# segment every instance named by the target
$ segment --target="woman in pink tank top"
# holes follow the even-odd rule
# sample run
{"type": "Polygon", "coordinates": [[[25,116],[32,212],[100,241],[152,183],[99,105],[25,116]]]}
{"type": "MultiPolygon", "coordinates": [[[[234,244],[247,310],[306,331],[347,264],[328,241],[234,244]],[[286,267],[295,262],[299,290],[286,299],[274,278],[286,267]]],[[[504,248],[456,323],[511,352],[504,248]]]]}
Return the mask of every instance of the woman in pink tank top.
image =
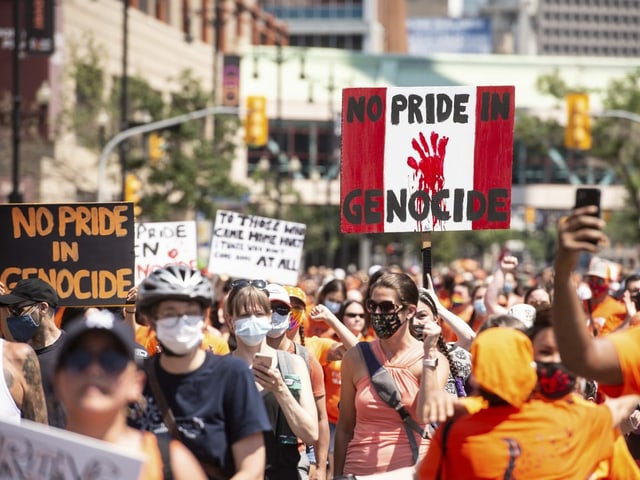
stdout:
{"type": "MultiPolygon", "coordinates": [[[[367,475],[395,470],[413,465],[414,459],[407,430],[398,413],[379,397],[371,383],[366,364],[358,348],[351,348],[342,359],[340,407],[335,442],[335,475],[367,475]]],[[[411,335],[409,328],[410,320],[415,316],[419,297],[417,286],[408,275],[400,273],[383,273],[370,287],[370,298],[365,305],[371,317],[371,322],[378,339],[371,343],[374,355],[394,379],[403,404],[415,420],[417,398],[422,372],[423,344],[411,335]]],[[[437,366],[440,378],[448,378],[448,364],[443,355],[437,366]]],[[[429,441],[412,432],[420,451],[419,459],[426,451],[429,441]]]]}

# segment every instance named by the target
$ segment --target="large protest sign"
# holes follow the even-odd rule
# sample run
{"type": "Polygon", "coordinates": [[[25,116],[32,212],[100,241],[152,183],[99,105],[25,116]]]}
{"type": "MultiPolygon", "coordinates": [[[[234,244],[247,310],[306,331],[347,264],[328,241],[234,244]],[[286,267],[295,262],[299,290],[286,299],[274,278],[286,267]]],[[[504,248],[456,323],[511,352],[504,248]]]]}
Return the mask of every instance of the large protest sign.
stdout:
{"type": "Polygon", "coordinates": [[[21,278],[40,278],[50,284],[57,292],[62,306],[90,306],[124,305],[128,291],[134,284],[134,234],[133,205],[129,203],[97,203],[93,204],[24,204],[0,205],[0,252],[0,280],[10,291],[21,278]]]}
{"type": "Polygon", "coordinates": [[[179,264],[186,265],[193,269],[197,269],[197,248],[196,225],[195,221],[180,221],[178,222],[166,222],[140,223],[135,225],[135,284],[137,285],[154,270],[170,264],[179,264]]]}
{"type": "Polygon", "coordinates": [[[218,210],[213,232],[209,265],[209,272],[251,279],[265,279],[280,283],[293,285],[297,283],[306,228],[304,224],[222,210],[218,210]]]}
{"type": "Polygon", "coordinates": [[[492,229],[509,228],[510,220],[515,88],[511,86],[451,87],[351,88],[342,90],[341,230],[345,233],[364,233],[492,229]]]}
{"type": "Polygon", "coordinates": [[[52,427],[48,427],[23,419],[20,424],[11,424],[0,420],[0,480],[31,479],[56,479],[63,480],[94,479],[109,480],[138,479],[144,457],[105,442],[52,427]]]}

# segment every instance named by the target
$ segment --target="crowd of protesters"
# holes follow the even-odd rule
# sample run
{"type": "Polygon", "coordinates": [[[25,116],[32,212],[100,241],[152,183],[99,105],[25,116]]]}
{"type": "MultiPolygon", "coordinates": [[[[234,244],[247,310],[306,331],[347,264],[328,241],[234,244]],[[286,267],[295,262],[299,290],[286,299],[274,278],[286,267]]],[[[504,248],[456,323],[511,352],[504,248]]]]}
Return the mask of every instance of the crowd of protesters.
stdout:
{"type": "Polygon", "coordinates": [[[0,382],[0,418],[6,421],[31,420],[109,442],[146,455],[140,479],[184,478],[297,480],[302,479],[497,479],[640,478],[640,328],[640,275],[615,276],[614,264],[598,257],[598,245],[605,243],[604,223],[586,206],[560,221],[555,266],[536,272],[522,266],[515,257],[504,253],[492,271],[485,271],[469,259],[433,271],[433,277],[392,265],[371,267],[367,272],[344,269],[309,268],[293,286],[258,278],[230,278],[223,272],[204,273],[179,264],[157,269],[130,291],[125,308],[97,309],[60,308],[56,291],[40,279],[26,279],[0,292],[2,378],[0,382]],[[585,272],[577,271],[579,254],[593,256],[585,272]]]}

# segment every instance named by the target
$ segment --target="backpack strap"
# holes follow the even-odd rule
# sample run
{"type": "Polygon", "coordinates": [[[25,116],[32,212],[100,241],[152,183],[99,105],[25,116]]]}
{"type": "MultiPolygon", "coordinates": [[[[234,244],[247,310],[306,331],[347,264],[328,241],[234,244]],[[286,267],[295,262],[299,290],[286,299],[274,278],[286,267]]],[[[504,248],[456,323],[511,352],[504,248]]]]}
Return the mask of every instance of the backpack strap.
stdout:
{"type": "Polygon", "coordinates": [[[310,370],[309,356],[309,352],[307,348],[304,346],[294,342],[294,353],[302,357],[303,358],[308,369],[310,370]]]}
{"type": "Polygon", "coordinates": [[[170,449],[170,445],[172,438],[167,434],[156,434],[157,443],[160,453],[162,461],[163,469],[163,480],[173,480],[173,475],[171,461],[170,449]]]}
{"type": "Polygon", "coordinates": [[[380,398],[388,405],[395,409],[398,413],[404,425],[410,444],[415,465],[418,458],[419,448],[413,433],[415,431],[422,438],[427,438],[429,432],[421,427],[413,418],[401,401],[395,382],[390,374],[380,363],[374,354],[370,344],[367,342],[359,342],[357,345],[367,366],[371,382],[380,398]]]}

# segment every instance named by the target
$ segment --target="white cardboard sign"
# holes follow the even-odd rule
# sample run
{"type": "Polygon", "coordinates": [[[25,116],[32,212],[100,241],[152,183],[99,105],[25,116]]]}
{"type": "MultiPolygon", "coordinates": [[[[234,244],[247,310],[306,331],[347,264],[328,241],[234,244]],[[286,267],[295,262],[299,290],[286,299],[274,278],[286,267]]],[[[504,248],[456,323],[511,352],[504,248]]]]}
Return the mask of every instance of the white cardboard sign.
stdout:
{"type": "Polygon", "coordinates": [[[222,210],[218,209],[211,244],[211,250],[208,271],[219,274],[226,274],[232,277],[255,279],[263,279],[288,285],[297,284],[306,228],[304,224],[222,210]]]}

